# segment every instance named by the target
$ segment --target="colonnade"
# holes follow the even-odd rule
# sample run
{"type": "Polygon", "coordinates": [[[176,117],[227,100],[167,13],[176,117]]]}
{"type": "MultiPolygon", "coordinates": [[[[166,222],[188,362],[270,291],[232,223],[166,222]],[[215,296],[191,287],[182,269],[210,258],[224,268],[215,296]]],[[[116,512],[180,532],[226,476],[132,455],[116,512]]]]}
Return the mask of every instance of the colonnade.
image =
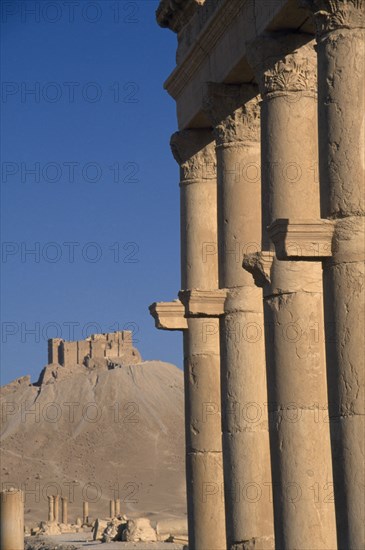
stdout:
{"type": "Polygon", "coordinates": [[[251,82],[238,84],[206,83],[201,106],[210,127],[182,130],[171,138],[172,150],[181,170],[181,290],[174,302],[156,303],[149,307],[159,329],[183,331],[184,343],[187,490],[190,550],[205,550],[257,548],[357,550],[364,546],[364,293],[364,73],[364,0],[302,0],[316,24],[316,41],[308,34],[289,31],[263,34],[247,44],[246,59],[254,76],[251,82]],[[215,490],[224,476],[224,492],[215,490]]]}

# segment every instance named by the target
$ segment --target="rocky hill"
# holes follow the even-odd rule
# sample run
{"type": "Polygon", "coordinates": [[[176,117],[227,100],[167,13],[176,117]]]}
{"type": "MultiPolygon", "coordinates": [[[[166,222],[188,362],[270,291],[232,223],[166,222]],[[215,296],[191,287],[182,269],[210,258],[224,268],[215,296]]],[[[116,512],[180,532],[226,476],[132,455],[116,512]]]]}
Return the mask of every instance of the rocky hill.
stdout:
{"type": "Polygon", "coordinates": [[[1,479],[3,487],[20,486],[26,491],[25,509],[27,522],[47,519],[47,495],[58,494],[69,498],[69,517],[82,516],[82,499],[88,500],[90,517],[107,516],[109,511],[109,499],[121,498],[121,512],[131,517],[142,515],[148,516],[151,520],[185,516],[185,506],[183,400],[183,376],[181,371],[171,364],[155,361],[146,361],[131,365],[113,365],[112,369],[95,367],[90,369],[81,364],[66,368],[58,364],[50,364],[42,372],[38,384],[31,384],[29,377],[23,377],[1,388],[1,479]]]}

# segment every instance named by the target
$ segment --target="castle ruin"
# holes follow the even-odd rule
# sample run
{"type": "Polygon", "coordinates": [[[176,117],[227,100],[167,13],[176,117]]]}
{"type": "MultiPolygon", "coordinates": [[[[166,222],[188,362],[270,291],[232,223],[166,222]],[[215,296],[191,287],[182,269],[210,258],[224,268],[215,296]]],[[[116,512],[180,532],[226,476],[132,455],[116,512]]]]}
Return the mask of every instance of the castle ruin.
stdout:
{"type": "Polygon", "coordinates": [[[103,362],[106,364],[133,364],[141,362],[141,356],[137,349],[133,346],[133,336],[131,331],[116,331],[112,333],[98,334],[93,334],[83,340],[77,341],[66,341],[60,338],[53,338],[48,340],[48,364],[58,364],[64,367],[70,367],[76,365],[83,365],[90,367],[98,363],[103,362]]]}

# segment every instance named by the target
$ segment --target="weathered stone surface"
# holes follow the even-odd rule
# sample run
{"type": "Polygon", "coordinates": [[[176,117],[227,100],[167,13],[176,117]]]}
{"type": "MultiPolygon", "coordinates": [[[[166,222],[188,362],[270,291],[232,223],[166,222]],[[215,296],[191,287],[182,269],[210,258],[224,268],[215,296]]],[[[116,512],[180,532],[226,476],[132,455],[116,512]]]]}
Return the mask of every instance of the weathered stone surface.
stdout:
{"type": "Polygon", "coordinates": [[[93,539],[94,541],[98,540],[102,540],[103,536],[103,534],[108,525],[108,521],[97,518],[94,525],[93,532],[93,539]]]}
{"type": "MultiPolygon", "coordinates": [[[[209,438],[200,425],[197,412],[200,399],[210,393],[213,383],[202,373],[217,362],[215,348],[220,350],[223,444],[228,550],[257,548],[308,549],[361,548],[365,542],[364,471],[364,318],[364,266],[365,232],[364,218],[365,80],[365,0],[314,0],[258,2],[223,1],[160,3],[159,22],[178,32],[177,67],[164,85],[176,101],[180,132],[172,141],[174,155],[181,167],[182,193],[182,291],[179,296],[184,306],[189,329],[183,331],[188,409],[186,417],[187,447],[192,443],[205,452],[188,455],[187,479],[188,487],[190,544],[194,550],[207,547],[207,519],[194,485],[214,449],[215,433],[209,438]],[[204,179],[214,180],[205,167],[217,165],[217,243],[207,228],[215,195],[197,186],[204,179]],[[261,498],[247,504],[240,491],[254,485],[261,498]],[[216,142],[215,155],[208,147],[207,127],[212,127],[216,142]],[[217,284],[213,280],[215,254],[219,255],[217,284]],[[275,516],[275,544],[272,535],[272,502],[275,516]],[[206,243],[204,263],[201,254],[201,242],[206,243]],[[199,330],[205,337],[204,348],[199,340],[199,330]],[[257,96],[255,80],[260,89],[261,102],[257,96]],[[272,492],[264,498],[263,486],[272,492]],[[213,343],[217,331],[220,343],[213,343]],[[257,413],[253,420],[248,411],[257,413]]],[[[209,412],[220,411],[210,404],[209,412]]]]}
{"type": "Polygon", "coordinates": [[[24,495],[22,491],[11,487],[9,490],[1,491],[0,496],[0,546],[1,550],[24,550],[24,495]]]}
{"type": "MultiPolygon", "coordinates": [[[[336,547],[334,503],[315,502],[308,488],[308,477],[320,487],[332,482],[332,468],[329,425],[315,423],[312,410],[315,403],[325,404],[327,395],[321,267],[319,263],[281,262],[274,258],[270,268],[270,283],[264,286],[266,359],[268,380],[269,410],[278,410],[270,414],[270,438],[275,526],[275,544],[281,548],[308,548],[315,539],[317,549],[331,549],[336,547]],[[286,411],[292,405],[301,416],[299,422],[282,421],[282,410],[286,411]],[[288,498],[287,491],[294,484],[301,497],[288,498]]],[[[259,82],[262,96],[262,154],[265,161],[262,172],[262,193],[264,209],[263,226],[263,250],[272,250],[272,245],[266,227],[278,219],[320,218],[319,189],[313,176],[318,157],[316,133],[317,115],[316,95],[317,83],[315,50],[312,43],[306,43],[307,36],[279,34],[257,39],[250,49],[250,59],[259,82]]]]}
{"type": "Polygon", "coordinates": [[[156,526],[156,532],[159,540],[164,541],[168,540],[170,537],[175,538],[187,537],[188,533],[188,524],[187,519],[171,519],[169,520],[159,521],[156,526]]]}
{"type": "MultiPolygon", "coordinates": [[[[185,303],[183,339],[184,343],[185,417],[187,490],[189,542],[191,549],[212,548],[222,550],[226,548],[225,531],[224,496],[222,490],[214,491],[212,498],[203,500],[202,488],[214,484],[221,489],[223,485],[222,450],[220,403],[220,368],[218,319],[203,319],[190,317],[189,306],[185,303]]],[[[171,150],[180,167],[181,241],[181,281],[182,291],[179,295],[182,301],[193,292],[203,291],[206,295],[218,288],[217,221],[217,191],[216,162],[212,132],[204,129],[178,132],[171,137],[171,150]]],[[[163,310],[157,303],[150,310],[156,319],[162,318],[163,310]]],[[[172,328],[175,323],[165,322],[163,328],[172,328]]],[[[181,319],[176,321],[182,327],[181,319]]]]}
{"type": "Polygon", "coordinates": [[[245,429],[245,422],[241,414],[249,402],[264,404],[266,397],[266,385],[262,291],[256,288],[251,276],[242,269],[242,256],[246,250],[259,250],[261,241],[261,195],[257,192],[260,187],[260,107],[257,87],[250,85],[237,86],[208,84],[205,100],[205,107],[213,124],[216,141],[218,187],[218,230],[219,286],[225,293],[220,329],[223,421],[223,450],[225,457],[225,477],[227,536],[229,549],[239,541],[267,535],[273,541],[273,511],[271,501],[260,498],[255,504],[242,496],[241,491],[254,480],[262,488],[270,477],[270,461],[267,410],[262,409],[260,422],[245,429]],[[238,498],[232,498],[233,494],[238,492],[238,498]]]}
{"type": "Polygon", "coordinates": [[[79,365],[84,365],[92,369],[95,364],[107,365],[110,362],[115,362],[121,364],[132,364],[141,362],[141,357],[137,349],[133,347],[132,338],[132,333],[129,331],[117,331],[113,333],[101,334],[94,334],[84,340],[71,342],[57,338],[48,340],[48,360],[49,364],[59,364],[67,368],[79,365]]]}
{"type": "Polygon", "coordinates": [[[124,531],[123,530],[122,540],[128,542],[153,542],[157,541],[157,537],[156,532],[152,527],[150,521],[146,518],[140,518],[133,520],[128,520],[127,525],[124,531]]]}
{"type": "Polygon", "coordinates": [[[109,521],[105,529],[104,530],[101,538],[102,542],[122,541],[123,539],[123,533],[127,525],[127,521],[118,518],[114,518],[109,521]]]}

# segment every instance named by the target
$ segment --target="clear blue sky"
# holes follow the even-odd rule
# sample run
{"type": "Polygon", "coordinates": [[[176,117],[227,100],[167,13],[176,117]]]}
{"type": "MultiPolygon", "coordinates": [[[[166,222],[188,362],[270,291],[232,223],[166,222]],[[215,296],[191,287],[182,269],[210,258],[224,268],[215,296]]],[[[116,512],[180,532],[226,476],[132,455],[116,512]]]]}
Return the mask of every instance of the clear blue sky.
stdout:
{"type": "Polygon", "coordinates": [[[1,200],[2,279],[1,302],[2,352],[1,384],[28,373],[34,381],[47,360],[47,337],[80,338],[93,332],[130,328],[134,329],[136,344],[145,359],[158,359],[182,365],[181,333],[157,331],[147,306],[154,301],[174,299],[179,288],[179,202],[178,167],[170,154],[169,137],[176,129],[175,103],[163,89],[163,83],[175,65],[176,37],[171,31],[159,28],[154,18],[158,0],[121,1],[3,0],[1,39],[1,111],[1,200]]]}

